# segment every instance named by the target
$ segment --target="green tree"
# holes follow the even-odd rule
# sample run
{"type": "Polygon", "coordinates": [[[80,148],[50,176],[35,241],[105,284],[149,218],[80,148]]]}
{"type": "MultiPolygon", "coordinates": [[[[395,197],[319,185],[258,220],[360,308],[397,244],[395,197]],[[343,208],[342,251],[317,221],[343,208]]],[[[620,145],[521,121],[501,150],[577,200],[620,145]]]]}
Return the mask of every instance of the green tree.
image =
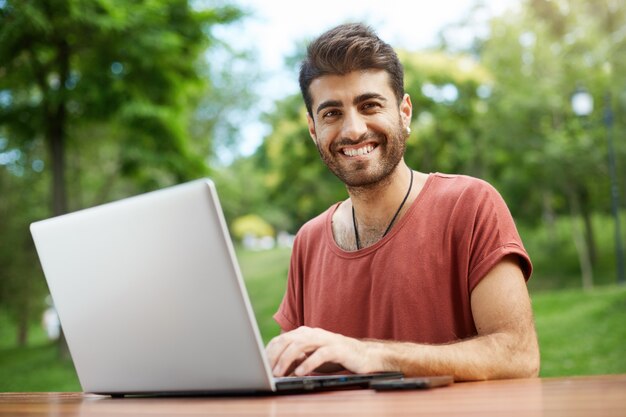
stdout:
{"type": "Polygon", "coordinates": [[[37,150],[32,150],[30,157],[16,150],[7,151],[5,147],[8,142],[4,139],[0,139],[0,219],[0,298],[1,314],[7,314],[17,325],[16,343],[23,347],[27,341],[29,324],[38,318],[38,314],[41,310],[46,289],[44,282],[41,278],[37,267],[38,263],[31,238],[28,233],[28,225],[33,218],[40,218],[47,212],[45,199],[46,175],[41,172],[42,162],[37,155],[37,150]]]}
{"type": "Polygon", "coordinates": [[[484,178],[488,175],[488,160],[485,155],[488,145],[485,141],[479,125],[480,118],[485,109],[484,103],[480,96],[483,90],[488,91],[491,85],[491,75],[470,55],[457,53],[453,54],[442,51],[428,52],[401,52],[400,57],[405,69],[405,91],[410,95],[413,105],[413,134],[408,141],[405,159],[409,165],[424,172],[442,172],[467,174],[484,178]]]}
{"type": "Polygon", "coordinates": [[[67,212],[66,171],[67,145],[73,140],[89,141],[93,138],[81,136],[81,129],[93,129],[99,125],[116,123],[113,131],[100,127],[102,136],[112,133],[116,135],[120,147],[119,168],[122,174],[138,176],[149,182],[151,167],[164,168],[178,181],[201,174],[205,169],[202,157],[192,154],[188,141],[188,125],[197,97],[196,91],[202,91],[203,80],[198,76],[197,66],[202,54],[211,44],[211,26],[232,21],[241,15],[237,8],[225,7],[196,11],[185,1],[128,2],[115,0],[34,1],[15,3],[7,0],[0,10],[0,88],[5,98],[0,114],[0,123],[4,124],[10,144],[21,149],[31,141],[43,140],[49,150],[53,182],[53,214],[67,212]]]}
{"type": "MultiPolygon", "coordinates": [[[[581,218],[583,232],[575,226],[573,232],[586,285],[591,283],[592,268],[596,255],[594,234],[591,218],[592,212],[608,212],[607,148],[602,123],[603,97],[607,91],[624,92],[626,85],[624,52],[626,45],[623,29],[626,25],[626,8],[622,2],[572,0],[557,2],[542,0],[528,0],[523,3],[519,12],[507,14],[492,20],[488,38],[477,43],[481,61],[493,76],[493,92],[485,103],[489,108],[481,122],[487,142],[500,151],[491,156],[493,171],[515,213],[526,221],[538,224],[541,219],[547,219],[548,231],[557,214],[571,215],[574,227],[581,218]],[[596,109],[585,121],[574,116],[570,103],[571,96],[579,86],[588,89],[596,100],[596,109]]],[[[625,147],[622,140],[618,153],[622,174],[625,147]]],[[[624,111],[623,99],[613,103],[619,113],[624,111]]],[[[624,133],[624,126],[618,121],[617,131],[624,133]]],[[[559,246],[555,235],[552,249],[557,250],[559,246]]]]}
{"type": "MultiPolygon", "coordinates": [[[[235,22],[243,13],[233,6],[195,8],[186,0],[153,0],[138,2],[118,0],[0,0],[0,154],[20,153],[19,164],[0,164],[4,205],[3,227],[14,235],[23,233],[15,242],[30,241],[26,225],[31,221],[196,177],[207,174],[210,150],[200,143],[208,143],[216,128],[211,122],[217,115],[201,111],[203,96],[215,90],[210,76],[221,74],[221,69],[207,62],[205,51],[223,47],[214,36],[214,26],[235,22]],[[47,191],[38,184],[41,179],[51,180],[51,212],[40,205],[47,191]],[[37,187],[32,186],[31,177],[37,177],[37,187]],[[32,194],[29,199],[12,194],[32,194]]],[[[2,247],[3,269],[16,276],[40,276],[32,261],[32,246],[17,244],[2,247]]],[[[8,297],[11,280],[4,273],[0,278],[0,293],[8,297]]],[[[231,107],[237,100],[229,96],[228,102],[231,107]]],[[[22,311],[18,315],[33,316],[22,311]]]]}

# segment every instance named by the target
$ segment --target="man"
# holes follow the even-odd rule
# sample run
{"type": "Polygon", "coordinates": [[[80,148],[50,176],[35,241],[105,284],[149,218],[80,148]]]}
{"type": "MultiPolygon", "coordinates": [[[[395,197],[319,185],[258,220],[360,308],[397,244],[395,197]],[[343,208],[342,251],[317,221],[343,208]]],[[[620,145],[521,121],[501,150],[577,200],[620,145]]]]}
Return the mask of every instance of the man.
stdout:
{"type": "Polygon", "coordinates": [[[284,332],[267,345],[268,356],[275,376],[345,370],[353,372],[400,371],[408,376],[450,374],[457,380],[527,377],[538,375],[539,352],[525,279],[529,279],[532,267],[509,212],[498,193],[485,182],[465,176],[420,173],[409,168],[403,159],[412,113],[410,97],[404,93],[402,67],[394,51],[369,28],[357,23],[333,28],[311,43],[301,68],[300,85],[306,108],[310,135],[327,167],[345,184],[350,197],[304,225],[296,236],[285,297],[275,318],[284,332]]]}

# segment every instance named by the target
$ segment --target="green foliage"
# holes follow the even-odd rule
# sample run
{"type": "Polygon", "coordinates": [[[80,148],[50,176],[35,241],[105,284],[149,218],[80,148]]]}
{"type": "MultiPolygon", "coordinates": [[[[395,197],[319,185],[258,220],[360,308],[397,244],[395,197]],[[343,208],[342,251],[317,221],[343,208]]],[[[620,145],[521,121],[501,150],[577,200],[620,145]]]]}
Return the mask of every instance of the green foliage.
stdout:
{"type": "MultiPolygon", "coordinates": [[[[218,90],[211,77],[221,75],[222,68],[207,63],[206,52],[220,50],[223,62],[235,54],[213,35],[215,26],[233,23],[244,15],[238,8],[230,6],[194,7],[187,0],[154,0],[143,2],[112,0],[17,1],[7,0],[0,5],[0,205],[2,241],[0,245],[0,303],[22,318],[21,332],[28,330],[24,323],[40,311],[45,287],[28,230],[30,222],[206,175],[209,171],[207,162],[217,141],[210,140],[220,123],[215,121],[242,101],[232,97],[204,95],[218,90]],[[224,109],[222,114],[210,113],[206,101],[224,109]]],[[[239,55],[233,62],[243,63],[248,57],[239,55]]],[[[249,80],[241,79],[238,88],[245,88],[249,80]]]]}
{"type": "MultiPolygon", "coordinates": [[[[19,154],[19,157],[8,164],[6,169],[0,165],[0,187],[1,193],[0,204],[0,304],[18,325],[12,340],[23,346],[26,342],[29,321],[41,311],[46,287],[38,268],[38,261],[34,251],[34,246],[28,231],[30,221],[34,218],[42,217],[46,211],[46,204],[42,197],[45,186],[43,175],[32,170],[31,166],[34,162],[23,154],[19,154]]],[[[0,155],[4,151],[0,142],[0,155]]]]}
{"type": "Polygon", "coordinates": [[[443,52],[401,52],[400,57],[405,69],[405,90],[411,97],[414,111],[412,127],[414,133],[407,144],[405,159],[410,166],[425,172],[444,172],[461,173],[480,177],[484,177],[487,166],[486,144],[477,123],[485,108],[478,94],[478,89],[487,87],[491,81],[491,75],[474,59],[467,55],[460,54],[454,55],[443,52]]]}
{"type": "MultiPolygon", "coordinates": [[[[518,229],[523,241],[524,245],[530,256],[534,266],[533,276],[529,282],[529,288],[534,292],[547,291],[554,291],[560,289],[573,289],[581,287],[580,268],[579,261],[577,257],[573,234],[572,218],[563,216],[556,218],[551,226],[543,225],[533,227],[523,224],[518,225],[518,229]]],[[[600,286],[615,283],[616,279],[615,264],[614,225],[612,217],[602,214],[594,214],[591,219],[594,229],[599,237],[596,242],[597,250],[594,272],[594,284],[600,286]]],[[[626,218],[626,213],[622,213],[622,225],[626,218]]]]}
{"type": "MultiPolygon", "coordinates": [[[[191,121],[210,121],[218,116],[195,113],[206,90],[216,92],[207,76],[221,73],[203,63],[205,50],[221,47],[211,32],[214,26],[233,22],[243,15],[231,5],[195,11],[185,0],[140,2],[109,0],[92,1],[74,0],[60,2],[31,1],[19,6],[8,0],[0,12],[0,90],[6,99],[0,107],[0,125],[4,125],[9,146],[23,149],[24,143],[43,140],[49,145],[59,139],[61,158],[68,155],[70,175],[77,168],[70,163],[87,148],[113,145],[117,151],[106,154],[109,170],[94,175],[93,169],[84,169],[84,174],[90,176],[79,186],[98,190],[96,196],[112,199],[127,192],[111,194],[120,176],[137,184],[137,191],[149,190],[207,174],[205,161],[211,149],[192,144],[192,139],[206,141],[213,125],[191,128],[191,121]]],[[[213,97],[213,104],[241,102],[236,100],[213,97]]],[[[98,159],[83,162],[81,168],[102,161],[98,159]]],[[[48,166],[53,167],[54,150],[46,161],[48,166]]]]}
{"type": "MultiPolygon", "coordinates": [[[[494,75],[493,92],[486,102],[489,110],[482,121],[484,134],[494,149],[501,150],[493,161],[491,177],[500,185],[515,214],[527,221],[538,221],[545,212],[569,212],[578,204],[583,215],[597,210],[608,211],[609,204],[608,193],[606,133],[602,125],[603,99],[606,92],[613,91],[617,94],[626,90],[625,64],[623,55],[614,52],[626,49],[626,39],[619,33],[626,23],[626,8],[623,3],[604,1],[591,3],[583,0],[572,0],[557,3],[544,0],[525,1],[520,13],[510,13],[491,21],[490,36],[482,42],[479,51],[482,64],[494,75]],[[595,99],[595,109],[587,120],[580,120],[573,113],[570,102],[571,96],[579,86],[588,89],[595,99]]],[[[616,113],[624,112],[626,103],[623,97],[611,103],[616,113]]],[[[618,150],[618,160],[623,162],[626,149],[623,142],[618,150]]],[[[616,124],[619,137],[624,135],[623,121],[616,124]]]]}
{"type": "Polygon", "coordinates": [[[254,213],[266,220],[280,230],[284,230],[284,226],[280,227],[282,221],[288,222],[281,213],[277,213],[274,205],[268,203],[266,189],[263,184],[264,180],[263,175],[253,158],[239,158],[228,166],[215,169],[212,176],[215,181],[220,200],[227,222],[231,225],[236,218],[254,213]]]}
{"type": "MultiPolygon", "coordinates": [[[[559,215],[568,214],[581,219],[581,227],[571,221],[578,250],[572,256],[578,257],[585,279],[591,281],[593,272],[599,273],[598,259],[605,256],[596,245],[597,232],[591,219],[594,213],[608,213],[610,205],[606,116],[608,110],[621,115],[626,109],[626,66],[623,55],[615,52],[626,50],[626,38],[621,34],[626,23],[626,6],[623,2],[599,1],[592,4],[584,0],[553,2],[542,0],[529,0],[524,2],[518,13],[508,13],[491,21],[489,36],[482,40],[477,48],[482,63],[493,76],[492,92],[484,101],[487,110],[479,121],[483,139],[493,151],[489,157],[489,169],[486,176],[501,192],[518,220],[534,225],[543,224],[549,231],[554,229],[555,218],[559,215]],[[570,101],[572,94],[580,88],[587,89],[595,99],[594,111],[584,120],[574,114],[570,101]]],[[[626,142],[620,141],[616,146],[618,188],[623,196],[626,191],[625,170],[626,142]]],[[[623,137],[626,132],[624,121],[616,118],[614,129],[615,137],[623,137]]],[[[557,242],[551,241],[542,251],[551,251],[557,242]]]]}

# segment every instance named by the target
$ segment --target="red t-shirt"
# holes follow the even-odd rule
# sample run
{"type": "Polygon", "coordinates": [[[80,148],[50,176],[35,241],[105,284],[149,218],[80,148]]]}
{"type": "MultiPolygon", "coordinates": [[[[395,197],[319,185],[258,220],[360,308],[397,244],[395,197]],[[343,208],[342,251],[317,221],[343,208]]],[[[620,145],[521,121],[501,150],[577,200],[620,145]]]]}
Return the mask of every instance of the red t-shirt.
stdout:
{"type": "Polygon", "coordinates": [[[287,289],[280,307],[274,318],[285,332],[303,325],[321,328],[351,337],[383,339],[421,343],[445,343],[477,335],[470,304],[470,294],[483,277],[507,254],[517,254],[526,279],[530,277],[532,267],[507,206],[497,191],[486,182],[466,176],[431,174],[420,193],[409,209],[384,238],[372,246],[356,251],[344,251],[335,243],[332,232],[331,219],[339,203],[305,224],[296,237],[291,259],[287,289]]]}

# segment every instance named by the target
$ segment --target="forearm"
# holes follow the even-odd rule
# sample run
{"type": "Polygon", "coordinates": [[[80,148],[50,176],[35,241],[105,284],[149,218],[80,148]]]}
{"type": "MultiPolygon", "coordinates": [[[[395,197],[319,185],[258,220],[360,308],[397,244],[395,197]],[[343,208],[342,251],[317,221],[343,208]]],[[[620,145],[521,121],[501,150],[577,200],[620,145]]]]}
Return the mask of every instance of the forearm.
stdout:
{"type": "Polygon", "coordinates": [[[472,316],[478,336],[440,345],[432,345],[376,340],[360,340],[324,330],[304,326],[283,334],[272,340],[268,346],[268,356],[275,376],[288,375],[296,362],[295,375],[306,375],[328,364],[336,364],[355,373],[390,371],[401,371],[407,376],[434,375],[453,375],[456,380],[483,380],[488,379],[533,377],[538,375],[539,365],[539,351],[530,302],[523,275],[516,258],[512,255],[503,259],[480,281],[471,294],[472,316]]]}
{"type": "Polygon", "coordinates": [[[539,352],[534,334],[526,336],[523,340],[506,333],[494,333],[443,345],[429,345],[409,343],[378,341],[364,341],[370,348],[376,358],[372,363],[377,363],[381,371],[401,371],[407,376],[434,375],[453,375],[456,380],[478,380],[512,378],[534,377],[538,375],[539,365],[539,352]]]}

